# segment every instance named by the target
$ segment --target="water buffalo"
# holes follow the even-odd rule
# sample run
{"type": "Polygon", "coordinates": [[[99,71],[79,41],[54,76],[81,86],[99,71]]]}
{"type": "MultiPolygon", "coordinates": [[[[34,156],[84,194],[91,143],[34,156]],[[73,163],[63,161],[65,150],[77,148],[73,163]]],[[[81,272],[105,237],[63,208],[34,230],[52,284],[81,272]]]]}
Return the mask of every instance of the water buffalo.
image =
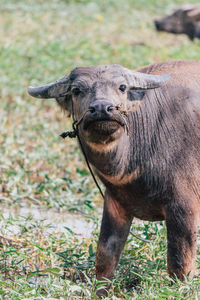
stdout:
{"type": "Polygon", "coordinates": [[[78,125],[78,134],[85,153],[94,171],[106,187],[103,216],[96,257],[96,274],[98,279],[112,278],[128,235],[132,221],[134,217],[144,220],[156,221],[165,220],[167,228],[168,252],[167,258],[169,274],[183,280],[186,275],[194,276],[195,260],[200,212],[200,62],[190,61],[169,61],[144,67],[133,71],[118,65],[80,67],[74,69],[70,74],[55,82],[47,85],[28,89],[29,94],[38,98],[55,98],[60,106],[71,114],[78,125]]]}
{"type": "Polygon", "coordinates": [[[186,34],[192,41],[196,36],[196,38],[200,38],[200,9],[194,6],[190,5],[186,5],[178,9],[171,15],[161,18],[154,20],[155,26],[158,31],[164,31],[176,34],[186,34]]]}

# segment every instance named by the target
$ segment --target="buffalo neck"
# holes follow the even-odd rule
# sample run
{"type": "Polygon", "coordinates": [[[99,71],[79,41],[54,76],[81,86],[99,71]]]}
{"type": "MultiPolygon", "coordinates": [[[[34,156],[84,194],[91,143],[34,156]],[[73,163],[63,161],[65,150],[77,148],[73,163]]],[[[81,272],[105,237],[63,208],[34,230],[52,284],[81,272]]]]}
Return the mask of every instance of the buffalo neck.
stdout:
{"type": "Polygon", "coordinates": [[[105,175],[111,176],[116,175],[120,173],[125,171],[127,166],[130,159],[130,142],[129,137],[125,131],[120,138],[116,141],[114,145],[110,147],[110,149],[105,151],[102,146],[102,150],[98,150],[94,149],[86,144],[84,144],[84,149],[88,158],[89,158],[89,161],[96,170],[96,171],[101,173],[105,175]]]}
{"type": "Polygon", "coordinates": [[[144,143],[149,139],[150,141],[149,135],[145,126],[144,121],[145,115],[141,108],[138,111],[130,114],[127,119],[127,123],[129,124],[129,131],[128,133],[125,131],[110,149],[106,151],[101,147],[103,149],[98,151],[85,143],[84,140],[82,141],[84,150],[86,155],[88,159],[91,164],[100,175],[113,176],[121,175],[122,178],[124,175],[128,175],[137,170],[142,170],[144,162],[150,159],[152,153],[150,149],[149,142],[147,147],[144,143]]]}

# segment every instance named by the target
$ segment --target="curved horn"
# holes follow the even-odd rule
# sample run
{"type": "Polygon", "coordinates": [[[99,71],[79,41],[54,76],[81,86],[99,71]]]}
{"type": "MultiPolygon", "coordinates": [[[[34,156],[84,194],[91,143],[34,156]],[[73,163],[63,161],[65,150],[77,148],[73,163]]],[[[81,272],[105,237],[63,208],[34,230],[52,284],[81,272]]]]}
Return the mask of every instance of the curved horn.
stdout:
{"type": "Polygon", "coordinates": [[[129,71],[125,74],[130,85],[133,89],[153,89],[157,88],[161,86],[169,80],[170,76],[169,74],[159,75],[155,75],[143,73],[136,71],[127,70],[129,71]]]}
{"type": "Polygon", "coordinates": [[[63,95],[67,92],[68,86],[68,85],[66,86],[69,80],[69,76],[68,75],[56,81],[43,86],[35,87],[28,87],[28,93],[32,96],[38,98],[47,98],[45,99],[52,98],[56,98],[63,95]]]}

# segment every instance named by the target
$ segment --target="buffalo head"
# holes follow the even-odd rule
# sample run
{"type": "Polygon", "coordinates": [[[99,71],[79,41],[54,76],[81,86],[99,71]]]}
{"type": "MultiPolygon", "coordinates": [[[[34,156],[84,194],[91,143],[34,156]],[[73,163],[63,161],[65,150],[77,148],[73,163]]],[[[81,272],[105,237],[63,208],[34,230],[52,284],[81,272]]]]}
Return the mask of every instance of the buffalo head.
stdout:
{"type": "Polygon", "coordinates": [[[155,26],[158,31],[164,31],[176,34],[187,34],[192,41],[195,37],[199,38],[200,36],[200,10],[197,8],[191,5],[186,5],[178,9],[172,14],[165,17],[154,20],[155,26]]]}
{"type": "Polygon", "coordinates": [[[118,139],[124,132],[126,128],[126,120],[125,116],[131,111],[135,111],[141,103],[146,90],[158,88],[169,79],[169,75],[152,75],[141,73],[136,71],[132,71],[119,65],[109,65],[107,66],[95,66],[75,68],[70,74],[59,80],[49,84],[34,88],[29,86],[28,91],[31,96],[39,98],[55,98],[60,106],[66,111],[73,116],[73,119],[78,121],[79,129],[84,140],[89,142],[107,144],[112,141],[118,139]]]}

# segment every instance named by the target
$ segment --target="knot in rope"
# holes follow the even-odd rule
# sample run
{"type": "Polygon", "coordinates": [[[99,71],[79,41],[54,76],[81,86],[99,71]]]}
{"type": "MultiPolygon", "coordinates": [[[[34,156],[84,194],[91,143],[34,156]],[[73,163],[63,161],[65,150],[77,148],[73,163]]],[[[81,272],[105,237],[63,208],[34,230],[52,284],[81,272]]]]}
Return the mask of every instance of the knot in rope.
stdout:
{"type": "Polygon", "coordinates": [[[72,138],[76,138],[78,136],[77,123],[79,123],[75,120],[72,125],[73,131],[68,131],[64,132],[61,134],[59,135],[64,139],[67,137],[72,138]]]}

